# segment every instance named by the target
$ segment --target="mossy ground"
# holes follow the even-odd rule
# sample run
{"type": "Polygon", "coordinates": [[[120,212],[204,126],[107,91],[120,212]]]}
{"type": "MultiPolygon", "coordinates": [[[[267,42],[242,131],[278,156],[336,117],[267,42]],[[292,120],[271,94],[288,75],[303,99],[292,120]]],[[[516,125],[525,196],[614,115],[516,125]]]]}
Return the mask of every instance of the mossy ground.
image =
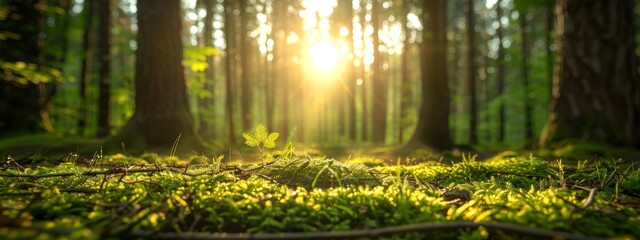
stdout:
{"type": "MultiPolygon", "coordinates": [[[[183,236],[195,232],[209,234],[222,232],[259,234],[291,232],[330,232],[380,228],[419,223],[468,222],[495,222],[518,224],[542,232],[560,232],[575,236],[640,238],[640,170],[634,162],[619,160],[585,160],[572,165],[557,161],[549,162],[530,156],[519,156],[512,152],[486,161],[475,161],[473,156],[466,156],[455,163],[402,159],[393,164],[374,158],[331,159],[284,151],[265,164],[257,163],[232,165],[223,163],[221,158],[198,156],[187,158],[150,154],[134,157],[120,154],[82,159],[70,154],[55,165],[31,165],[9,159],[0,173],[0,212],[0,236],[11,239],[39,237],[77,239],[139,237],[160,237],[170,232],[183,236]],[[590,191],[595,193],[589,202],[590,191]]],[[[403,239],[442,238],[538,238],[530,232],[499,230],[488,227],[473,228],[461,227],[419,232],[407,232],[384,237],[403,239]]]]}

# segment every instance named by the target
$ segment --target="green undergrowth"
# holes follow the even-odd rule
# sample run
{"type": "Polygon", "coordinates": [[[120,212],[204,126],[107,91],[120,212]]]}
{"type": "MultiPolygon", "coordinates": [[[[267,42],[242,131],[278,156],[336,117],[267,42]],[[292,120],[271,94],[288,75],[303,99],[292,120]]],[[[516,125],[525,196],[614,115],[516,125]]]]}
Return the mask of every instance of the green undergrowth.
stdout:
{"type": "MultiPolygon", "coordinates": [[[[317,233],[374,229],[420,223],[489,222],[509,223],[530,228],[533,232],[514,230],[499,230],[489,227],[471,228],[467,227],[434,229],[424,232],[409,231],[383,236],[390,239],[459,238],[537,239],[535,232],[551,232],[568,236],[615,237],[640,238],[640,195],[640,171],[635,165],[623,166],[614,161],[602,162],[581,162],[577,165],[566,165],[559,161],[549,163],[533,157],[508,157],[479,162],[470,156],[455,164],[432,162],[414,164],[410,158],[389,166],[373,158],[352,159],[342,162],[337,160],[285,152],[265,164],[231,165],[222,163],[222,157],[196,156],[184,159],[150,154],[134,157],[122,155],[98,156],[84,161],[70,154],[57,166],[28,165],[9,157],[0,174],[0,234],[4,239],[49,238],[89,239],[102,238],[159,238],[174,233],[186,239],[190,234],[239,233],[261,234],[302,232],[317,233]]],[[[361,238],[382,236],[368,235],[361,238]]]]}

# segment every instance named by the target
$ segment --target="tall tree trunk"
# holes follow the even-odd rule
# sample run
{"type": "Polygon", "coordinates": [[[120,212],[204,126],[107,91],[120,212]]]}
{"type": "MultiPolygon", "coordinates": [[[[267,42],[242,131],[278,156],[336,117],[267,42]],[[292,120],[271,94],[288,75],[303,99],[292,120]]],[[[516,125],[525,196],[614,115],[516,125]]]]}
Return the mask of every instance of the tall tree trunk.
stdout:
{"type": "Polygon", "coordinates": [[[137,0],[138,35],[137,39],[138,47],[136,55],[135,92],[135,110],[132,117],[119,135],[111,139],[107,145],[118,146],[123,143],[127,149],[134,148],[148,149],[152,151],[161,151],[169,149],[178,141],[183,146],[188,146],[190,150],[202,148],[194,130],[193,118],[190,111],[187,97],[184,70],[182,63],[183,55],[183,45],[181,39],[182,21],[180,0],[165,0],[160,2],[152,0],[137,0]]]}
{"type": "Polygon", "coordinates": [[[84,55],[82,63],[82,70],[80,78],[79,90],[80,96],[80,107],[79,116],[77,124],[78,131],[80,136],[84,135],[89,117],[89,86],[91,82],[93,65],[95,42],[94,44],[95,33],[93,21],[95,11],[97,10],[93,1],[86,1],[84,4],[84,13],[86,18],[85,23],[85,27],[83,35],[83,45],[84,55]]]}
{"type": "Polygon", "coordinates": [[[505,141],[506,114],[504,94],[505,86],[505,59],[504,36],[504,27],[501,20],[503,16],[503,11],[501,5],[503,0],[499,0],[496,4],[496,9],[498,21],[498,28],[496,32],[499,42],[498,55],[497,64],[498,62],[497,71],[497,91],[496,95],[498,96],[500,100],[498,110],[498,141],[502,143],[505,141]]]}
{"type": "Polygon", "coordinates": [[[449,94],[447,74],[447,39],[446,20],[447,0],[423,0],[423,13],[422,17],[424,29],[427,33],[423,34],[422,49],[422,97],[418,125],[410,143],[417,143],[425,145],[436,150],[443,150],[451,148],[453,144],[449,132],[449,94]]]}
{"type": "Polygon", "coordinates": [[[403,51],[401,57],[401,74],[400,87],[401,91],[400,98],[400,106],[399,141],[401,144],[404,140],[404,131],[406,127],[405,121],[409,118],[409,109],[411,97],[411,87],[409,79],[410,48],[410,44],[409,37],[410,31],[408,25],[409,3],[408,1],[402,1],[402,17],[400,21],[402,22],[404,36],[403,43],[403,51]]]}
{"type": "Polygon", "coordinates": [[[554,65],[554,54],[552,50],[553,39],[554,21],[555,14],[554,13],[554,8],[553,4],[548,4],[546,11],[546,19],[545,24],[546,32],[545,36],[546,52],[546,61],[548,73],[547,75],[548,79],[548,86],[549,92],[548,99],[551,101],[553,98],[553,90],[552,92],[553,87],[554,65]]]}
{"type": "Polygon", "coordinates": [[[235,34],[232,29],[235,29],[233,22],[233,6],[230,0],[224,0],[224,30],[226,47],[225,52],[225,78],[226,82],[225,86],[226,90],[226,97],[225,101],[226,109],[226,113],[229,132],[229,145],[235,145],[236,141],[233,111],[234,110],[233,105],[234,93],[232,85],[233,84],[234,76],[236,76],[233,66],[233,60],[235,56],[235,52],[233,48],[235,40],[235,34]]]}
{"type": "MultiPolygon", "coordinates": [[[[211,124],[215,118],[215,81],[216,83],[215,74],[215,67],[214,56],[211,55],[206,57],[206,61],[208,65],[205,71],[204,90],[208,92],[207,96],[199,98],[199,110],[200,134],[207,139],[211,139],[215,138],[215,131],[212,127],[211,124]]],[[[204,0],[202,4],[205,10],[204,26],[202,39],[204,44],[201,45],[212,49],[213,45],[213,32],[214,4],[214,0],[204,0]]]]}
{"type": "Polygon", "coordinates": [[[110,95],[111,81],[110,77],[111,65],[111,12],[112,0],[100,0],[99,3],[99,37],[100,43],[98,48],[99,52],[98,54],[100,63],[99,76],[99,88],[98,111],[98,128],[97,137],[105,137],[109,135],[111,128],[110,95]]]}
{"type": "Polygon", "coordinates": [[[361,112],[362,132],[362,136],[361,140],[364,142],[370,141],[369,130],[369,126],[370,116],[368,110],[368,106],[367,87],[369,84],[367,80],[366,81],[367,75],[365,64],[365,51],[367,39],[364,30],[367,24],[366,17],[366,1],[361,1],[359,16],[361,26],[362,34],[362,39],[363,45],[362,47],[363,55],[360,60],[360,64],[359,71],[362,77],[361,92],[360,97],[361,95],[362,114],[361,112]]]}
{"type": "Polygon", "coordinates": [[[251,129],[252,119],[252,91],[250,79],[251,79],[251,74],[250,59],[252,46],[249,34],[248,24],[250,20],[250,15],[247,11],[247,0],[240,0],[240,37],[241,47],[239,48],[241,57],[241,73],[242,105],[242,119],[243,129],[251,129]]]}
{"type": "Polygon", "coordinates": [[[467,7],[467,35],[468,33],[467,42],[468,51],[467,60],[467,90],[469,99],[468,99],[470,119],[469,124],[469,143],[472,145],[478,144],[477,125],[478,116],[477,111],[477,102],[476,79],[477,75],[476,56],[477,49],[476,44],[475,17],[474,4],[474,0],[467,0],[466,9],[467,7]]]}
{"type": "Polygon", "coordinates": [[[349,139],[355,142],[357,138],[356,133],[356,98],[355,100],[356,80],[355,55],[354,53],[355,51],[353,28],[353,5],[351,1],[347,1],[351,3],[346,5],[347,10],[345,14],[345,18],[347,26],[348,32],[347,38],[347,43],[349,47],[349,52],[352,54],[352,58],[350,59],[350,63],[347,67],[348,75],[347,85],[349,90],[349,95],[347,99],[347,104],[348,108],[347,112],[349,133],[349,139]]]}
{"type": "Polygon", "coordinates": [[[383,60],[379,50],[380,43],[379,36],[379,17],[380,13],[379,9],[381,3],[377,0],[373,0],[372,4],[372,18],[371,18],[373,30],[373,37],[372,41],[373,47],[373,56],[374,60],[371,69],[372,73],[373,101],[372,116],[373,122],[373,141],[377,143],[383,143],[385,142],[387,107],[387,85],[385,80],[383,80],[382,64],[383,60]]]}
{"type": "Polygon", "coordinates": [[[605,0],[584,1],[578,0],[557,0],[557,63],[554,78],[553,100],[550,110],[549,121],[540,139],[542,147],[567,139],[594,141],[614,145],[640,147],[640,80],[637,70],[638,64],[636,50],[634,18],[634,0],[609,1],[605,0]]]}
{"type": "Polygon", "coordinates": [[[533,139],[533,109],[530,96],[529,98],[529,84],[530,86],[529,72],[528,71],[530,66],[529,61],[529,54],[527,30],[528,24],[527,18],[527,14],[523,12],[520,16],[520,20],[519,25],[520,25],[521,41],[522,63],[522,72],[523,88],[525,89],[524,104],[524,120],[525,138],[527,141],[533,139]]]}

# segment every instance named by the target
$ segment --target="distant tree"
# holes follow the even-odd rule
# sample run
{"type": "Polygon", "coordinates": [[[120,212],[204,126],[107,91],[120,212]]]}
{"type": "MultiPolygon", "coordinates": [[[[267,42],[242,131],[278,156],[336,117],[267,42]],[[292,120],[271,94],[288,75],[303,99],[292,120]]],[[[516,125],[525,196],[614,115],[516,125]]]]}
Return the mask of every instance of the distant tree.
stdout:
{"type": "Polygon", "coordinates": [[[111,116],[110,105],[111,95],[111,81],[110,77],[111,67],[111,38],[111,10],[113,1],[109,0],[101,0],[98,2],[99,26],[99,51],[98,53],[100,65],[99,74],[99,86],[98,109],[98,128],[97,137],[105,137],[109,135],[111,130],[111,116]]]}
{"type": "Polygon", "coordinates": [[[84,53],[82,60],[81,74],[79,82],[80,106],[77,127],[79,135],[84,135],[89,118],[89,88],[93,74],[93,65],[95,46],[95,37],[94,14],[97,9],[97,5],[92,1],[84,1],[83,13],[85,17],[85,23],[82,46],[84,53]]]}
{"type": "Polygon", "coordinates": [[[604,0],[585,1],[579,0],[557,0],[557,59],[553,90],[553,101],[550,108],[549,121],[540,139],[541,145],[546,146],[567,139],[587,140],[623,146],[633,146],[640,147],[640,79],[638,75],[638,58],[636,54],[636,33],[634,23],[634,11],[635,1],[629,0],[608,1],[604,0]]]}
{"type": "Polygon", "coordinates": [[[372,79],[373,103],[372,109],[373,131],[373,141],[379,143],[384,143],[385,141],[387,109],[387,82],[383,79],[382,68],[383,59],[380,51],[379,28],[380,22],[379,18],[380,12],[379,8],[381,4],[378,0],[372,0],[372,8],[371,19],[373,30],[373,37],[372,41],[373,47],[373,61],[371,69],[372,79]]]}
{"type": "Polygon", "coordinates": [[[496,32],[499,44],[498,48],[497,69],[497,94],[500,98],[498,113],[498,142],[504,142],[505,138],[506,118],[506,110],[505,103],[503,95],[505,92],[505,58],[504,35],[504,26],[501,20],[504,15],[502,7],[502,0],[498,0],[495,5],[496,9],[498,25],[496,32]]]}
{"type": "Polygon", "coordinates": [[[467,72],[466,81],[468,97],[470,119],[469,124],[469,139],[471,145],[478,144],[478,139],[477,128],[478,124],[477,95],[476,85],[477,73],[476,56],[477,52],[476,41],[476,33],[475,28],[476,24],[474,6],[474,0],[466,0],[467,38],[467,72]]]}
{"type": "Polygon", "coordinates": [[[533,139],[533,108],[531,100],[529,93],[530,81],[529,70],[531,67],[529,60],[529,50],[528,29],[529,25],[526,12],[522,12],[520,15],[519,24],[521,39],[520,45],[521,49],[522,61],[522,79],[523,87],[525,91],[523,102],[524,108],[524,122],[525,138],[527,141],[533,139]]]}
{"type": "Polygon", "coordinates": [[[423,0],[423,13],[422,17],[424,29],[422,44],[422,103],[420,108],[418,124],[415,132],[409,144],[422,144],[434,149],[439,150],[450,149],[453,145],[449,131],[449,93],[446,67],[447,63],[447,32],[446,28],[447,24],[446,18],[447,0],[423,0]]]}
{"type": "Polygon", "coordinates": [[[253,19],[251,14],[247,11],[248,5],[248,0],[239,0],[240,8],[240,28],[239,32],[240,36],[240,45],[239,49],[240,53],[241,81],[242,103],[242,123],[243,129],[250,129],[253,119],[251,110],[252,106],[253,97],[251,78],[251,68],[250,59],[252,47],[251,39],[249,36],[249,22],[253,19]]]}
{"type": "Polygon", "coordinates": [[[360,64],[358,70],[361,76],[362,83],[360,87],[361,91],[360,92],[362,111],[360,119],[361,119],[361,141],[365,142],[370,140],[369,127],[370,129],[370,117],[368,109],[368,101],[367,86],[370,84],[366,81],[367,75],[365,65],[365,56],[364,51],[366,40],[366,35],[363,30],[366,29],[367,23],[366,16],[367,12],[366,8],[367,2],[365,1],[361,1],[358,15],[362,31],[363,53],[360,60],[360,64]]]}
{"type": "Polygon", "coordinates": [[[180,144],[197,149],[201,146],[194,131],[193,119],[188,105],[183,64],[183,44],[181,40],[182,21],[180,0],[165,0],[161,1],[147,0],[137,0],[138,33],[137,41],[135,84],[135,112],[125,127],[121,130],[120,134],[112,138],[106,145],[111,146],[119,146],[124,145],[126,149],[139,148],[154,151],[160,151],[170,148],[180,136],[180,144]]]}
{"type": "Polygon", "coordinates": [[[404,36],[403,41],[403,51],[401,57],[401,72],[400,87],[401,91],[400,96],[400,106],[399,113],[400,111],[399,138],[399,142],[402,143],[405,138],[404,136],[405,122],[409,117],[409,108],[411,100],[411,88],[409,76],[410,52],[411,49],[409,40],[410,36],[409,23],[408,16],[410,7],[409,5],[409,1],[402,1],[401,16],[402,27],[404,36]]]}
{"type": "MultiPolygon", "coordinates": [[[[215,98],[215,64],[213,55],[207,55],[206,59],[207,67],[205,71],[204,89],[208,94],[204,97],[200,97],[198,103],[199,103],[198,120],[200,124],[200,128],[199,131],[202,136],[208,139],[211,139],[215,137],[214,132],[211,125],[214,116],[215,98]]],[[[203,22],[202,42],[199,46],[211,48],[213,47],[214,13],[214,0],[199,0],[197,3],[199,7],[203,8],[205,11],[205,16],[203,22]]]]}
{"type": "Polygon", "coordinates": [[[223,4],[224,8],[224,30],[226,47],[225,52],[225,79],[226,97],[225,101],[227,122],[229,131],[229,142],[232,146],[236,141],[233,108],[234,91],[233,84],[236,75],[234,66],[235,50],[233,47],[235,44],[235,37],[233,15],[233,3],[229,0],[224,0],[223,4]]]}

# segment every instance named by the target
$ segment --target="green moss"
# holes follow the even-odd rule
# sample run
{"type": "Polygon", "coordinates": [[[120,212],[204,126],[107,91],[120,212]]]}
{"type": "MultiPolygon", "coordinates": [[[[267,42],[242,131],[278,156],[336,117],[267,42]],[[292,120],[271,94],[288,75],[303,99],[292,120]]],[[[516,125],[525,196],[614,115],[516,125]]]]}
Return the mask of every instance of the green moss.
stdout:
{"type": "MultiPolygon", "coordinates": [[[[146,172],[91,176],[82,173],[110,170],[93,166],[77,165],[70,162],[51,167],[39,167],[26,172],[30,174],[73,173],[67,177],[20,178],[10,177],[11,174],[24,174],[10,167],[0,177],[0,200],[3,204],[3,219],[20,224],[16,226],[0,225],[0,235],[18,238],[28,237],[85,239],[100,238],[128,238],[136,231],[167,232],[231,232],[266,233],[334,231],[357,229],[370,229],[408,224],[459,221],[487,222],[492,221],[511,223],[529,227],[595,237],[640,236],[638,210],[630,205],[619,204],[616,200],[614,184],[598,193],[593,203],[587,208],[579,209],[589,191],[558,185],[564,174],[573,182],[585,188],[597,186],[603,177],[612,172],[611,167],[583,166],[571,173],[562,173],[559,168],[535,157],[507,156],[487,162],[481,162],[468,159],[456,164],[423,163],[410,166],[400,165],[368,167],[364,164],[344,164],[332,159],[318,158],[279,159],[267,165],[257,164],[236,167],[222,166],[218,172],[207,166],[194,166],[184,170],[200,176],[188,176],[179,171],[146,172]],[[470,194],[468,198],[458,202],[446,200],[443,194],[444,189],[462,189],[470,194]],[[95,189],[93,194],[64,192],[70,189],[95,189]],[[12,194],[27,192],[39,192],[40,198],[12,194]]],[[[500,232],[490,229],[479,230],[454,229],[423,233],[411,233],[394,236],[398,238],[432,238],[449,239],[459,237],[511,238],[527,238],[531,236],[510,232],[500,232]]],[[[103,157],[103,161],[114,163],[141,160],[159,163],[160,167],[187,162],[194,163],[200,158],[192,157],[185,161],[175,156],[166,157],[148,153],[138,158],[118,154],[103,157]]],[[[640,169],[623,174],[621,186],[624,199],[639,200],[625,193],[640,191],[640,169]]],[[[134,166],[126,169],[151,169],[146,166],[134,166]]]]}

